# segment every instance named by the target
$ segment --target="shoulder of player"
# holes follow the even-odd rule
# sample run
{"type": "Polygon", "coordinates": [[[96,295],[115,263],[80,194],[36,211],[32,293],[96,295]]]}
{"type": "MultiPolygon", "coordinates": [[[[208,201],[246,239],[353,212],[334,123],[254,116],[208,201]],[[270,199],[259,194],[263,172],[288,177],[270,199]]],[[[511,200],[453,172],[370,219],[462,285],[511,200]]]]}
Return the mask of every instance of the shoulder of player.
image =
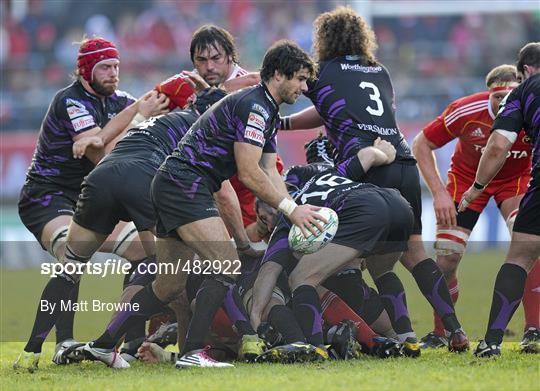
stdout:
{"type": "Polygon", "coordinates": [[[114,99],[115,98],[126,99],[124,100],[131,101],[136,101],[136,98],[129,93],[125,91],[121,90],[116,90],[115,92],[110,98],[114,99]]]}
{"type": "Polygon", "coordinates": [[[274,110],[268,102],[268,98],[265,96],[266,92],[260,84],[255,86],[245,88],[232,95],[230,95],[232,100],[234,100],[235,109],[239,109],[249,113],[250,112],[254,112],[261,115],[265,121],[273,117],[278,110],[274,110]]]}
{"type": "Polygon", "coordinates": [[[51,103],[52,111],[53,115],[63,116],[67,110],[69,117],[73,119],[73,118],[89,114],[94,111],[94,106],[99,103],[96,97],[89,94],[87,94],[82,86],[79,82],[75,82],[70,85],[58,91],[53,99],[51,103]]]}
{"type": "Polygon", "coordinates": [[[173,124],[177,123],[181,123],[190,127],[199,117],[197,113],[196,114],[193,110],[189,109],[177,110],[173,111],[157,118],[159,122],[168,122],[173,124]]]}
{"type": "Polygon", "coordinates": [[[460,118],[466,116],[474,115],[485,111],[487,112],[489,108],[489,92],[481,92],[466,96],[458,99],[449,104],[445,110],[444,115],[447,121],[454,119],[460,118]]]}

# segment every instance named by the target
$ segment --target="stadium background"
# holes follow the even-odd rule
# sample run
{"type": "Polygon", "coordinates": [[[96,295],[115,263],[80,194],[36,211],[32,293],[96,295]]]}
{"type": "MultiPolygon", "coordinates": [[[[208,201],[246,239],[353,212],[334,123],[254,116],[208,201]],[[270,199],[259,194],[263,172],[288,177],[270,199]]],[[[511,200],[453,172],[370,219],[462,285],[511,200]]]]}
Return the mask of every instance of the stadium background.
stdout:
{"type": "MultiPolygon", "coordinates": [[[[0,129],[0,174],[2,266],[16,268],[39,263],[44,255],[27,242],[34,239],[17,217],[16,202],[33,150],[41,121],[55,92],[70,82],[69,74],[74,70],[78,42],[83,35],[101,35],[116,42],[121,54],[120,88],[138,96],[172,74],[192,67],[189,56],[189,44],[192,32],[201,24],[213,23],[228,29],[236,38],[242,66],[249,70],[257,70],[266,49],[278,38],[291,38],[310,51],[312,23],[316,16],[342,2],[320,0],[291,2],[242,0],[228,1],[191,1],[143,0],[118,2],[63,0],[13,0],[1,2],[0,51],[1,80],[0,129]]],[[[390,1],[375,0],[350,3],[369,20],[377,35],[379,46],[378,57],[388,68],[392,76],[397,96],[397,114],[400,127],[410,140],[452,100],[484,89],[484,75],[494,66],[504,63],[513,63],[518,49],[527,41],[537,40],[540,35],[540,11],[536,1],[390,1]]],[[[482,248],[508,240],[506,227],[492,202],[479,222],[471,238],[482,248]]],[[[314,135],[310,131],[279,135],[279,151],[287,164],[303,162],[302,144],[314,135]]],[[[427,242],[434,239],[434,216],[429,192],[424,191],[424,237],[427,242]]],[[[437,152],[438,163],[444,177],[454,143],[437,152]]],[[[284,105],[282,113],[292,112],[308,105],[304,97],[293,107],[284,105]]]]}

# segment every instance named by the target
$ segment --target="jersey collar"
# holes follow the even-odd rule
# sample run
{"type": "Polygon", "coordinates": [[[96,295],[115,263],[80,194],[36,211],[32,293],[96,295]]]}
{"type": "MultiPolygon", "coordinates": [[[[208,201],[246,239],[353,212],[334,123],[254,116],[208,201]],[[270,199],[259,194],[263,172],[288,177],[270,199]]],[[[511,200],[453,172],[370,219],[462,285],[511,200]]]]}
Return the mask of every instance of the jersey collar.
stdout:
{"type": "Polygon", "coordinates": [[[264,83],[261,80],[261,83],[257,86],[262,86],[264,92],[267,99],[272,105],[276,110],[279,110],[279,106],[272,96],[270,92],[264,83]]]}

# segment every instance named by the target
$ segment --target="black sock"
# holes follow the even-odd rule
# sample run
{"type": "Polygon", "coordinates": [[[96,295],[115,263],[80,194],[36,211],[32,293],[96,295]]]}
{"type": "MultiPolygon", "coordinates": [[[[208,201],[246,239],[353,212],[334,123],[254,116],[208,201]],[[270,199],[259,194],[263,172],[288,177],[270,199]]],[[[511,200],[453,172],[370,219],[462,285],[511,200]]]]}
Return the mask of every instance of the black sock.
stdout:
{"type": "Polygon", "coordinates": [[[223,303],[225,297],[228,289],[223,283],[215,279],[209,278],[204,280],[196,296],[196,302],[195,309],[189,327],[185,343],[181,355],[183,355],[190,351],[203,348],[205,340],[216,312],[223,303]]]}
{"type": "Polygon", "coordinates": [[[62,303],[66,304],[75,285],[72,279],[68,276],[59,276],[50,278],[46,286],[43,291],[37,311],[32,331],[29,340],[24,349],[27,352],[41,353],[43,343],[52,328],[62,313],[62,303]],[[54,310],[49,309],[42,311],[41,306],[42,302],[48,304],[48,308],[54,308],[54,310]]]}
{"type": "MultiPolygon", "coordinates": [[[[154,271],[154,268],[149,265],[156,264],[155,256],[150,256],[135,264],[131,264],[133,265],[129,272],[129,274],[125,276],[124,281],[124,288],[128,285],[146,285],[155,280],[156,273],[151,273],[147,270],[154,271]],[[144,267],[138,266],[145,263],[144,267]]],[[[157,267],[155,269],[157,273],[157,267]]]]}
{"type": "Polygon", "coordinates": [[[452,332],[460,328],[461,326],[455,314],[454,306],[448,288],[447,284],[441,271],[433,259],[429,258],[419,263],[413,268],[411,272],[417,283],[421,291],[436,312],[441,318],[446,330],[452,332]]]}
{"type": "MultiPolygon", "coordinates": [[[[141,275],[138,272],[138,265],[143,262],[145,262],[145,260],[136,263],[132,261],[130,264],[130,268],[127,274],[124,275],[123,284],[123,289],[125,290],[127,286],[132,285],[134,281],[140,285],[147,285],[150,281],[143,280],[141,275]]],[[[141,338],[145,337],[146,333],[146,319],[140,319],[135,325],[126,332],[124,341],[125,343],[141,338]]]]}
{"type": "Polygon", "coordinates": [[[127,331],[125,335],[124,342],[125,343],[141,338],[144,338],[146,335],[146,322],[147,318],[146,317],[143,319],[141,319],[136,323],[129,329],[127,331]]]}
{"type": "Polygon", "coordinates": [[[275,331],[279,332],[282,336],[286,344],[297,342],[306,342],[306,339],[298,323],[292,310],[288,307],[284,305],[274,305],[268,315],[268,322],[271,324],[275,331]]]}
{"type": "Polygon", "coordinates": [[[374,322],[380,315],[384,311],[384,307],[377,293],[374,289],[369,287],[362,277],[362,272],[357,269],[351,269],[333,276],[324,281],[322,285],[340,297],[353,311],[364,319],[366,323],[370,324],[374,322]]]}
{"type": "Polygon", "coordinates": [[[485,336],[486,343],[491,344],[498,344],[502,343],[504,332],[515,311],[519,305],[522,298],[526,279],[528,274],[523,268],[515,264],[505,263],[501,267],[497,275],[492,302],[487,332],[485,336]]]}
{"type": "Polygon", "coordinates": [[[256,335],[256,333],[251,326],[247,312],[244,306],[243,302],[238,293],[237,289],[235,287],[231,287],[228,291],[224,303],[224,307],[227,314],[237,332],[240,336],[247,335],[256,335]]]}
{"type": "MultiPolygon", "coordinates": [[[[73,339],[73,335],[74,321],[75,311],[71,310],[67,311],[63,311],[58,318],[55,324],[56,332],[56,342],[57,344],[68,339],[73,339]]],[[[77,302],[78,298],[80,282],[78,282],[73,288],[70,295],[68,299],[73,303],[77,302]]]]}
{"type": "Polygon", "coordinates": [[[296,318],[308,343],[317,346],[323,345],[322,320],[322,312],[319,297],[315,288],[308,285],[302,285],[295,289],[292,295],[292,307],[296,318]]]}
{"type": "Polygon", "coordinates": [[[414,333],[408,312],[405,292],[401,281],[394,272],[388,272],[383,275],[374,281],[378,290],[380,298],[390,318],[393,328],[398,335],[413,335],[414,333]]]}
{"type": "Polygon", "coordinates": [[[356,269],[352,270],[349,270],[345,273],[334,275],[325,280],[322,285],[323,286],[337,295],[356,313],[359,314],[363,311],[365,291],[361,271],[356,269]]]}
{"type": "Polygon", "coordinates": [[[125,333],[129,330],[152,316],[165,310],[165,304],[158,299],[152,288],[152,284],[148,284],[136,293],[129,302],[131,305],[125,307],[125,310],[119,311],[113,317],[106,330],[98,339],[94,341],[93,346],[97,348],[111,349],[115,347],[125,333]],[[136,303],[139,309],[135,312],[134,308],[137,308],[136,303]]]}

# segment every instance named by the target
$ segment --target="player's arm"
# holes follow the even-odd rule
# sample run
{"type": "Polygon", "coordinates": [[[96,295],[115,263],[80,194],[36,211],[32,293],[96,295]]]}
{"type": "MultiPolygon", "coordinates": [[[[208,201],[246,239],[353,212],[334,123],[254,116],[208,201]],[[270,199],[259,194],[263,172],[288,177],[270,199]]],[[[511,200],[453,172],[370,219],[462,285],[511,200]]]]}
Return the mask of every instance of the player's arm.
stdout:
{"type": "Polygon", "coordinates": [[[507,156],[516,138],[512,140],[500,132],[494,131],[489,138],[484,152],[482,155],[477,169],[475,182],[463,195],[458,209],[460,212],[465,210],[472,201],[476,198],[498,173],[506,161],[507,156]]]}
{"type": "Polygon", "coordinates": [[[149,117],[165,113],[169,102],[168,97],[153,90],[147,93],[135,102],[124,109],[108,122],[106,126],[102,128],[97,127],[74,137],[73,156],[79,159],[86,155],[92,162],[97,163],[107,153],[114,147],[115,141],[119,140],[130,125],[136,125],[135,120],[139,121],[149,117]],[[104,147],[98,148],[95,142],[76,142],[88,136],[92,136],[99,137],[104,147]],[[107,147],[108,143],[112,145],[107,147]]]}
{"type": "Polygon", "coordinates": [[[436,163],[436,159],[433,150],[440,148],[429,140],[422,131],[416,137],[413,142],[413,153],[418,163],[419,169],[433,197],[433,203],[437,224],[454,226],[458,224],[456,218],[457,213],[453,199],[447,191],[445,186],[442,180],[436,163]]]}
{"type": "Polygon", "coordinates": [[[341,174],[354,181],[362,181],[364,178],[368,170],[373,167],[392,163],[395,159],[396,155],[395,147],[390,143],[377,137],[373,146],[363,148],[355,155],[338,164],[335,168],[341,174]]]}
{"type": "Polygon", "coordinates": [[[239,180],[258,197],[286,215],[292,222],[298,226],[306,237],[310,236],[307,231],[311,231],[314,235],[318,235],[317,229],[322,233],[322,226],[319,220],[325,221],[316,211],[321,208],[310,205],[297,205],[286,191],[283,181],[280,176],[281,184],[278,184],[279,190],[274,186],[270,178],[266,175],[258,164],[254,164],[254,162],[260,162],[262,155],[262,148],[245,142],[234,142],[234,151],[239,180]]]}
{"type": "Polygon", "coordinates": [[[521,84],[503,99],[499,112],[495,120],[492,128],[493,130],[489,138],[485,149],[480,159],[476,174],[475,182],[463,195],[458,208],[460,212],[465,210],[471,202],[481,194],[485,188],[497,174],[505,163],[509,151],[516,140],[524,122],[523,113],[521,109],[520,97],[523,93],[522,88],[524,84],[521,84]],[[507,101],[512,103],[507,105],[507,101]]]}
{"type": "Polygon", "coordinates": [[[389,142],[378,137],[374,142],[373,146],[363,148],[357,153],[357,157],[366,173],[370,168],[378,166],[385,165],[392,163],[395,159],[396,155],[396,150],[394,146],[389,142]]]}
{"type": "Polygon", "coordinates": [[[297,113],[293,114],[289,116],[282,117],[280,121],[280,130],[286,130],[311,129],[320,127],[324,125],[324,121],[323,120],[318,113],[315,107],[311,106],[297,113]]]}
{"type": "MultiPolygon", "coordinates": [[[[516,138],[509,139],[506,135],[496,130],[490,136],[487,143],[486,148],[480,160],[476,175],[476,182],[480,184],[489,184],[491,181],[498,173],[506,161],[509,152],[516,138]]],[[[517,136],[516,132],[510,134],[517,136]]]]}
{"type": "Polygon", "coordinates": [[[280,193],[284,194],[288,193],[284,182],[282,177],[277,168],[276,162],[277,158],[277,153],[267,153],[263,152],[260,160],[259,165],[263,171],[268,177],[274,186],[280,193]]]}
{"type": "Polygon", "coordinates": [[[249,239],[243,225],[240,204],[237,195],[229,181],[227,180],[222,183],[222,187],[218,192],[214,193],[214,197],[221,216],[223,219],[228,230],[231,234],[238,248],[240,249],[248,247],[250,243],[249,239]]]}
{"type": "Polygon", "coordinates": [[[253,288],[252,304],[250,312],[250,322],[256,331],[262,321],[263,311],[271,299],[272,293],[282,269],[281,265],[275,262],[268,261],[264,263],[259,270],[256,281],[255,282],[253,288]]]}
{"type": "Polygon", "coordinates": [[[260,81],[260,74],[253,72],[246,75],[229,80],[225,81],[222,87],[229,93],[240,89],[258,84],[260,81]]]}

